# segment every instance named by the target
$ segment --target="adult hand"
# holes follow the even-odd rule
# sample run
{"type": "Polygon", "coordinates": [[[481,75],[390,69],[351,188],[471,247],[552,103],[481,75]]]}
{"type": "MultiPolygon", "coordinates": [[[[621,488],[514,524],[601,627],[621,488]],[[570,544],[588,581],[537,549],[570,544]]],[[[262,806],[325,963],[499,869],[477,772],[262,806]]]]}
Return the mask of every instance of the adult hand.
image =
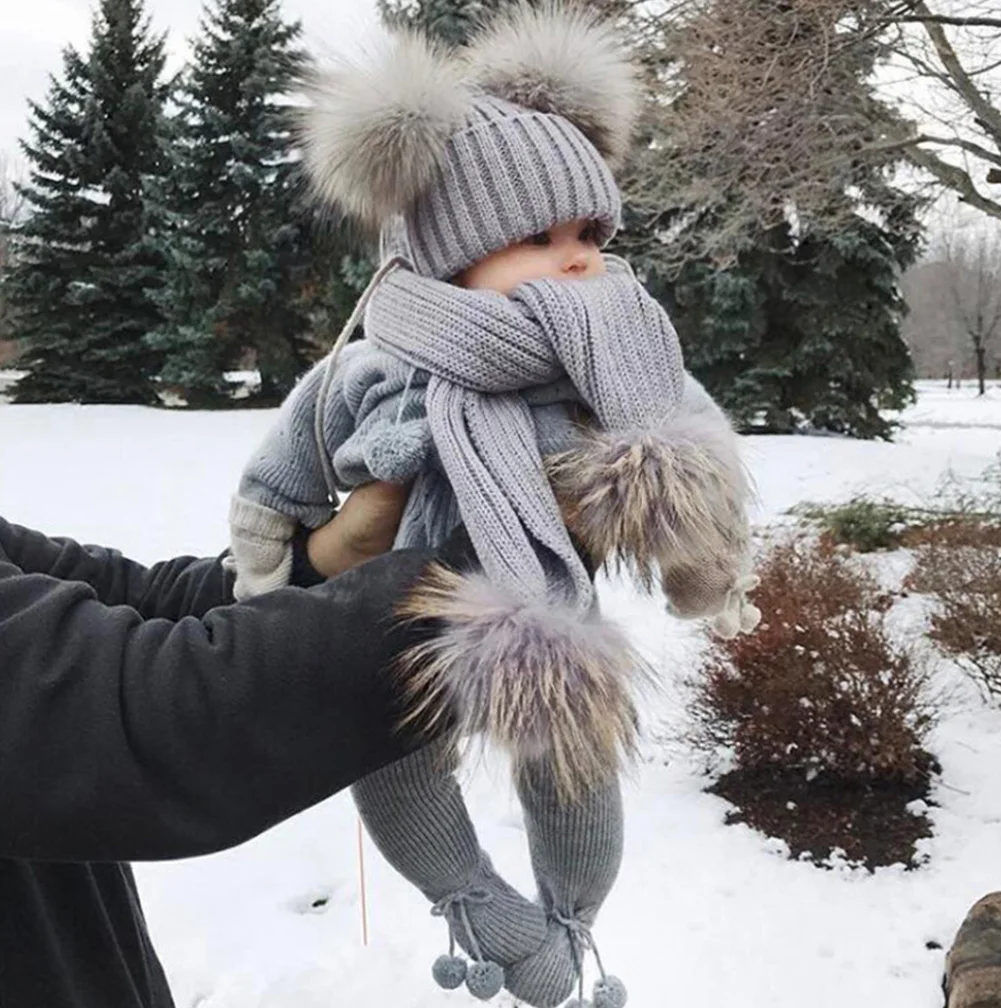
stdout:
{"type": "Polygon", "coordinates": [[[310,562],[316,571],[325,577],[334,576],[390,550],[393,544],[410,490],[409,485],[377,481],[358,487],[350,493],[333,519],[310,535],[307,545],[307,552],[310,562]]]}

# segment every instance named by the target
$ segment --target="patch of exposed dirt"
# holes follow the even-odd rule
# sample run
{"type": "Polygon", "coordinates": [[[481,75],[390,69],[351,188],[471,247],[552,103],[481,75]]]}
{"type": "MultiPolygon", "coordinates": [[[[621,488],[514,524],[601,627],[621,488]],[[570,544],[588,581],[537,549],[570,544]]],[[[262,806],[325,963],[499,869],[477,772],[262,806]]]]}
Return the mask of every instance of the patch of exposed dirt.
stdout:
{"type": "Polygon", "coordinates": [[[917,867],[915,842],[932,834],[932,826],[926,812],[908,810],[908,804],[920,800],[931,806],[929,791],[932,776],[940,770],[931,760],[926,773],[916,782],[895,782],[865,785],[826,777],[807,780],[802,773],[732,770],[708,789],[736,806],[727,815],[727,823],[743,822],[757,830],[786,842],[793,858],[806,857],[816,863],[826,862],[837,848],[843,851],[846,860],[872,868],[900,863],[909,868],[917,867]]]}

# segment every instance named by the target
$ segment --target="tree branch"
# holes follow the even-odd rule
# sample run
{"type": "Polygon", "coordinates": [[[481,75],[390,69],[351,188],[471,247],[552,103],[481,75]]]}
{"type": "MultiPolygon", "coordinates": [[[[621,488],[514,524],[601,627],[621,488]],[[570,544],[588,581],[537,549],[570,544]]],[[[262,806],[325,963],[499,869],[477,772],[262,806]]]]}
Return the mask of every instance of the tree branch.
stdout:
{"type": "Polygon", "coordinates": [[[904,156],[915,165],[923,169],[936,178],[939,182],[959,195],[962,200],[970,205],[995,218],[1001,220],[1001,202],[994,201],[979,193],[967,172],[944,161],[931,152],[919,147],[911,146],[903,149],[904,156]]]}
{"type": "Polygon", "coordinates": [[[928,143],[946,146],[958,147],[977,157],[1001,167],[1001,154],[995,153],[974,142],[957,137],[952,138],[927,135],[920,135],[914,138],[914,143],[928,143]]]}
{"type": "Polygon", "coordinates": [[[891,23],[929,23],[965,27],[976,27],[1001,28],[1001,19],[986,17],[955,17],[932,14],[918,15],[898,16],[893,18],[891,23]]]}
{"type": "MultiPolygon", "coordinates": [[[[925,143],[956,147],[963,149],[977,157],[1001,166],[1001,155],[992,152],[971,141],[956,137],[942,137],[925,134],[919,134],[910,137],[873,144],[861,148],[859,153],[868,156],[901,151],[925,143]]],[[[1001,170],[991,169],[987,178],[988,182],[1001,181],[1001,170]]]]}
{"type": "MultiPolygon", "coordinates": [[[[940,24],[925,20],[924,27],[956,90],[993,138],[1001,145],[1001,112],[990,103],[977,87],[966,71],[940,24]]],[[[920,0],[915,9],[921,17],[928,17],[932,15],[924,0],[920,0]]]]}

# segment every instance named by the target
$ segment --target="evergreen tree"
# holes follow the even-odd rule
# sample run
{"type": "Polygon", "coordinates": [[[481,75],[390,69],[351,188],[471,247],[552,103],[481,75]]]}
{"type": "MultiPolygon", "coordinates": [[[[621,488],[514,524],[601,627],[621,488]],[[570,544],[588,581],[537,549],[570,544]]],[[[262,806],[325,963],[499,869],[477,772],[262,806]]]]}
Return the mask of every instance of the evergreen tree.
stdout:
{"type": "Polygon", "coordinates": [[[310,216],[300,199],[302,188],[292,154],[291,118],[281,103],[303,66],[304,55],[298,47],[300,24],[282,20],[279,0],[219,0],[207,10],[178,98],[174,171],[162,200],[170,209],[170,226],[165,243],[170,262],[169,281],[160,299],[169,320],[150,340],[167,354],[163,383],[181,387],[190,404],[218,400],[224,393],[223,371],[248,350],[254,351],[261,376],[261,396],[270,400],[283,397],[310,361],[314,348],[310,335],[312,317],[332,280],[330,258],[317,254],[328,246],[316,238],[310,216]]]}
{"type": "MultiPolygon", "coordinates": [[[[527,4],[535,7],[541,0],[378,0],[378,7],[383,19],[388,25],[415,28],[424,32],[432,38],[453,46],[465,45],[475,29],[506,9],[527,4]]],[[[624,16],[631,12],[632,0],[590,0],[585,9],[593,13],[600,13],[606,16],[624,16]]]]}
{"type": "Polygon", "coordinates": [[[738,256],[737,262],[723,269],[705,261],[687,264],[671,284],[653,282],[652,287],[669,306],[683,344],[687,363],[744,431],[791,432],[801,430],[822,430],[866,438],[891,436],[893,425],[882,413],[903,408],[913,397],[911,359],[899,332],[904,306],[898,287],[898,274],[915,260],[920,230],[913,211],[899,208],[891,219],[878,224],[857,214],[840,234],[793,236],[788,224],[775,227],[738,256]]]}
{"type": "MultiPolygon", "coordinates": [[[[913,398],[911,361],[900,331],[904,307],[896,281],[920,250],[919,200],[893,186],[894,152],[862,158],[850,154],[879,139],[868,131],[881,116],[888,124],[894,116],[873,97],[870,80],[880,52],[866,32],[837,21],[825,34],[822,21],[797,20],[796,8],[776,0],[742,0],[739,13],[725,0],[714,1],[699,12],[699,31],[688,39],[684,22],[673,35],[670,101],[658,90],[664,38],[654,33],[645,65],[652,69],[651,100],[631,168],[626,224],[618,245],[671,313],[681,337],[688,366],[745,431],[823,430],[861,437],[889,437],[894,427],[881,412],[900,408],[913,398]],[[784,65],[770,79],[763,69],[783,59],[810,76],[816,86],[811,94],[788,96],[784,65]],[[745,60],[742,47],[751,11],[762,20],[763,51],[745,60]],[[831,46],[829,68],[804,54],[831,46]],[[718,109],[738,106],[731,120],[721,126],[718,109]],[[731,95],[715,90],[718,77],[721,89],[743,82],[731,95]],[[860,109],[857,123],[841,112],[860,109]]],[[[834,16],[840,8],[833,2],[818,11],[834,16]]]]}
{"type": "Polygon", "coordinates": [[[384,20],[391,26],[396,25],[419,29],[432,38],[454,46],[464,45],[478,23],[513,2],[513,0],[379,0],[379,9],[384,20]]]}
{"type": "Polygon", "coordinates": [[[18,402],[55,401],[153,403],[160,356],[143,342],[144,335],[161,321],[152,297],[163,265],[151,236],[156,230],[144,195],[147,183],[162,167],[162,112],[167,90],[161,79],[164,61],[163,39],[151,35],[141,0],[101,0],[93,26],[90,52],[86,59],[70,48],[64,54],[63,78],[52,80],[46,105],[31,104],[31,141],[21,144],[30,165],[29,182],[24,188],[28,217],[16,230],[17,257],[7,286],[15,312],[15,335],[24,341],[27,350],[18,363],[29,372],[15,387],[18,402]]]}

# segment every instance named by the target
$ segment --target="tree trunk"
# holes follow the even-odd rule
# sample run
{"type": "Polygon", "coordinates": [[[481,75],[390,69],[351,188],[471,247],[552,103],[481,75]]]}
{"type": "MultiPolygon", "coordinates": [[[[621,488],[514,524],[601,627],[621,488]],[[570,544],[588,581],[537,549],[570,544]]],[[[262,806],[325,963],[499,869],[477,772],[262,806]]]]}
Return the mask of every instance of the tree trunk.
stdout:
{"type": "Polygon", "coordinates": [[[986,348],[981,344],[975,347],[977,373],[978,385],[978,396],[984,396],[986,389],[985,381],[986,371],[986,348]]]}

